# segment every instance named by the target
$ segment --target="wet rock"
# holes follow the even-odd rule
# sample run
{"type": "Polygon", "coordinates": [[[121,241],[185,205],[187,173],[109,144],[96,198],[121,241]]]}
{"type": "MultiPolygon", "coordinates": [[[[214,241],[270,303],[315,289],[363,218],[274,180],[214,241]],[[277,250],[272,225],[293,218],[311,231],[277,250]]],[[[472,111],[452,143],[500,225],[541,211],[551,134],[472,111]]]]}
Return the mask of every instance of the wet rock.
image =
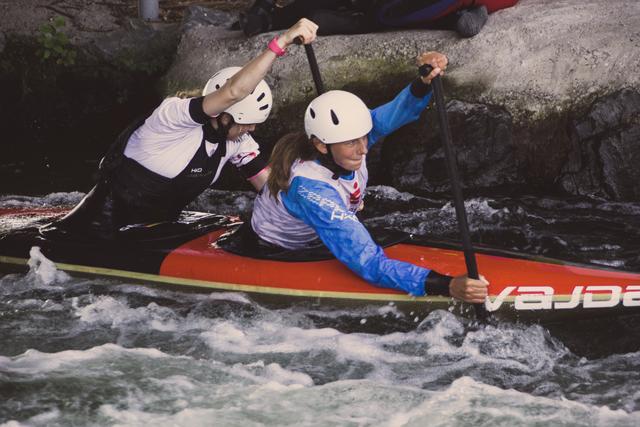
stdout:
{"type": "Polygon", "coordinates": [[[7,136],[0,163],[12,165],[7,170],[15,170],[15,177],[0,176],[1,184],[19,182],[43,192],[45,187],[87,190],[94,181],[95,164],[115,137],[131,120],[159,103],[161,98],[156,83],[172,62],[179,39],[179,24],[146,23],[123,16],[122,8],[127,7],[129,2],[118,0],[106,2],[25,0],[20,2],[0,2],[0,27],[6,38],[0,63],[0,88],[4,96],[0,99],[0,111],[7,112],[0,119],[0,134],[7,136]],[[41,39],[48,34],[54,41],[52,45],[45,45],[41,39]]]}
{"type": "Polygon", "coordinates": [[[183,30],[189,30],[194,27],[199,26],[220,26],[230,28],[232,24],[237,18],[237,14],[225,11],[216,10],[195,5],[191,5],[185,10],[183,20],[183,30]]]}
{"type": "MultiPolygon", "coordinates": [[[[618,200],[640,200],[638,181],[638,129],[640,78],[640,2],[629,0],[610,2],[606,0],[520,0],[517,6],[492,14],[479,36],[462,40],[452,31],[410,30],[357,35],[321,37],[313,44],[326,88],[350,90],[362,97],[370,108],[388,101],[417,74],[412,60],[419,51],[438,50],[447,54],[451,63],[444,80],[453,135],[463,186],[472,191],[506,185],[525,191],[533,189],[597,195],[618,200]]],[[[162,97],[180,92],[197,94],[213,72],[230,65],[243,65],[265,49],[274,32],[249,38],[231,28],[236,13],[191,6],[184,15],[183,24],[144,23],[115,12],[131,6],[130,0],[102,2],[28,0],[0,3],[0,49],[6,68],[0,82],[5,96],[0,108],[9,113],[0,125],[2,133],[18,135],[3,156],[10,161],[36,156],[36,170],[69,150],[94,161],[101,155],[109,139],[134,116],[147,110],[162,97]],[[63,69],[40,62],[37,41],[42,25],[58,15],[65,17],[63,31],[78,54],[76,66],[63,69]],[[79,135],[93,134],[90,145],[79,135]],[[157,78],[165,74],[158,94],[157,78]],[[61,140],[51,144],[50,135],[57,135],[61,140]]],[[[435,114],[431,111],[418,123],[407,126],[377,145],[369,154],[371,182],[397,186],[410,191],[448,191],[449,187],[435,114]]],[[[255,133],[266,154],[279,135],[302,128],[302,112],[315,93],[304,49],[292,45],[285,56],[277,60],[266,78],[275,93],[272,117],[255,133]]],[[[235,173],[228,188],[240,188],[235,173]]]]}
{"type": "Polygon", "coordinates": [[[99,61],[104,61],[117,66],[124,72],[142,72],[151,75],[163,72],[169,67],[173,59],[179,40],[179,25],[165,25],[160,31],[152,25],[139,21],[131,21],[131,28],[113,31],[95,39],[83,49],[89,52],[99,61]]]}
{"type": "MultiPolygon", "coordinates": [[[[371,108],[388,101],[416,75],[412,59],[420,50],[440,50],[450,57],[450,65],[444,80],[447,98],[454,101],[449,106],[460,171],[464,186],[473,190],[483,190],[505,185],[524,191],[568,191],[579,194],[592,185],[608,197],[626,197],[634,192],[622,188],[627,181],[615,167],[614,153],[624,144],[604,143],[605,134],[598,129],[608,129],[628,113],[621,104],[616,110],[604,105],[598,119],[575,128],[575,133],[583,135],[581,142],[573,138],[572,121],[597,100],[624,89],[640,87],[640,36],[637,21],[640,3],[628,0],[613,3],[602,0],[584,2],[577,0],[521,0],[517,6],[491,15],[487,24],[477,37],[462,40],[452,31],[403,31],[356,35],[321,37],[313,44],[326,88],[349,90],[359,95],[371,108]],[[606,170],[585,166],[604,161],[611,158],[612,165],[606,170]]],[[[437,119],[434,115],[419,124],[408,126],[390,137],[369,154],[371,183],[401,186],[405,190],[448,191],[449,187],[437,130],[437,119]]],[[[177,57],[165,79],[165,92],[172,93],[179,89],[198,90],[214,71],[225,66],[245,63],[263,50],[273,33],[248,38],[224,25],[191,27],[183,34],[177,57]]],[[[266,78],[274,93],[274,108],[270,120],[259,130],[271,138],[302,127],[302,111],[315,94],[303,48],[292,46],[284,57],[278,59],[266,78]]]]}
{"type": "MultiPolygon", "coordinates": [[[[451,60],[445,81],[450,97],[473,103],[503,106],[517,124],[543,120],[551,114],[583,108],[597,98],[628,86],[640,86],[640,35],[637,17],[640,12],[640,3],[634,0],[611,2],[604,0],[521,0],[516,6],[492,14],[481,33],[471,39],[460,39],[454,31],[412,30],[341,36],[321,36],[314,44],[326,87],[335,89],[356,88],[364,99],[375,103],[393,96],[391,88],[408,81],[415,73],[414,58],[420,51],[438,50],[447,54],[451,60]]],[[[269,33],[247,38],[240,31],[212,32],[204,26],[197,31],[186,31],[182,38],[180,52],[167,76],[167,92],[190,89],[204,84],[212,71],[230,63],[237,64],[247,61],[263,50],[274,33],[269,33]]],[[[309,94],[310,78],[303,49],[292,46],[284,57],[279,58],[268,77],[274,86],[277,100],[274,118],[280,114],[280,106],[307,101],[309,94]]]]}
{"type": "MultiPolygon", "coordinates": [[[[504,109],[480,104],[472,104],[454,100],[447,104],[447,112],[452,132],[452,142],[457,158],[458,170],[463,186],[477,189],[522,183],[522,178],[518,172],[517,147],[513,140],[513,132],[512,117],[504,109]]],[[[418,126],[415,133],[406,130],[401,136],[391,136],[384,144],[394,144],[394,149],[386,150],[390,155],[389,163],[392,167],[392,183],[396,186],[430,192],[438,192],[449,191],[450,185],[436,114],[430,114],[423,126],[418,126]],[[424,137],[425,129],[428,135],[424,137]]]]}
{"type": "Polygon", "coordinates": [[[560,180],[562,188],[574,194],[593,195],[618,200],[635,201],[640,200],[640,188],[637,184],[640,180],[640,118],[640,91],[629,89],[625,89],[597,101],[584,116],[573,121],[571,130],[572,142],[572,149],[560,180]]]}

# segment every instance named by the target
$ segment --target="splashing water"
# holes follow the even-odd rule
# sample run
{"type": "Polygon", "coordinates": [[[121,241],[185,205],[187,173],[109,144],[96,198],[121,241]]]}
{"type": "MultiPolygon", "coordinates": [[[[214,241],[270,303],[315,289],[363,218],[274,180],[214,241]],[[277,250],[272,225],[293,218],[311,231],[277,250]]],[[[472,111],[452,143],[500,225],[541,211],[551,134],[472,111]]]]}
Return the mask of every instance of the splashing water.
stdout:
{"type": "MultiPolygon", "coordinates": [[[[575,354],[540,325],[503,324],[478,326],[447,311],[434,311],[418,325],[391,306],[342,309],[296,306],[278,310],[267,309],[238,293],[191,294],[129,284],[122,281],[71,277],[60,271],[34,247],[26,274],[7,274],[0,279],[0,426],[141,425],[414,426],[518,425],[637,426],[640,422],[640,352],[586,358],[575,354]]],[[[578,258],[622,263],[625,268],[636,268],[637,260],[627,254],[637,249],[637,206],[590,201],[571,202],[478,198],[467,202],[475,240],[504,243],[508,248],[540,248],[543,253],[566,254],[578,247],[578,258]],[[576,233],[564,218],[568,212],[584,224],[606,219],[611,238],[606,241],[576,233]]],[[[456,234],[452,208],[446,203],[375,187],[367,199],[368,222],[442,238],[456,234]]],[[[250,208],[251,196],[246,192],[232,196],[209,192],[195,203],[202,209],[228,213],[250,208]],[[222,198],[221,207],[210,198],[222,198]]],[[[20,203],[41,205],[43,199],[0,198],[0,207],[20,203]]],[[[56,203],[71,205],[79,196],[57,194],[56,203]]]]}

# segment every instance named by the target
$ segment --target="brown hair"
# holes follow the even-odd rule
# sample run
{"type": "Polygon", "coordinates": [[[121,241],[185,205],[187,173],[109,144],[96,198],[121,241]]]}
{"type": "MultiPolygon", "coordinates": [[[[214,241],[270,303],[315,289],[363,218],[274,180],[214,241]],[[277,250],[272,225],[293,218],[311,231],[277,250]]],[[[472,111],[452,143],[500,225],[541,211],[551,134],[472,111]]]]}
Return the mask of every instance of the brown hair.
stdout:
{"type": "Polygon", "coordinates": [[[306,160],[310,160],[314,159],[318,156],[318,152],[307,136],[301,132],[296,132],[287,134],[280,138],[274,147],[269,161],[270,173],[267,181],[267,185],[272,196],[277,199],[279,191],[287,191],[289,187],[289,181],[292,165],[296,159],[306,160]]]}

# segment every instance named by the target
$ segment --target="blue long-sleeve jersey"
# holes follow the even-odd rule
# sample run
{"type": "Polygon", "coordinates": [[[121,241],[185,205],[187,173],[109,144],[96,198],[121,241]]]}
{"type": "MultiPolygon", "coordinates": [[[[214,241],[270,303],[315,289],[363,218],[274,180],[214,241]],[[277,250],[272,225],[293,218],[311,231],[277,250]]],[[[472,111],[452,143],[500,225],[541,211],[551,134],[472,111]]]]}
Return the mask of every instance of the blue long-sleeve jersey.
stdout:
{"type": "MultiPolygon", "coordinates": [[[[431,270],[408,263],[387,258],[382,248],[375,243],[366,229],[356,216],[354,206],[349,204],[344,192],[329,177],[295,175],[288,190],[280,194],[282,202],[288,213],[313,229],[317,235],[338,259],[357,274],[372,284],[404,291],[412,295],[421,296],[425,294],[425,281],[431,270]]],[[[371,111],[373,127],[369,135],[369,147],[376,143],[380,138],[386,136],[407,123],[417,120],[430,101],[431,93],[423,97],[414,97],[409,86],[404,89],[390,102],[371,111]]],[[[346,186],[350,180],[358,180],[357,172],[340,178],[346,186]]],[[[364,177],[366,185],[366,165],[364,177]]],[[[322,166],[314,165],[316,170],[322,166]]]]}

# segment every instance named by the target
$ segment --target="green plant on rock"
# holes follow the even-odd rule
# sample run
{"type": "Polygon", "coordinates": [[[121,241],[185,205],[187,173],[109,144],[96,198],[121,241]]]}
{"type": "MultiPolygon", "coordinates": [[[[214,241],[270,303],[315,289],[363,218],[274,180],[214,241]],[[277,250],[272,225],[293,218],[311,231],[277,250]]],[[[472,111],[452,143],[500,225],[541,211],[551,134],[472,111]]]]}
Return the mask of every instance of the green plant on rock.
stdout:
{"type": "Polygon", "coordinates": [[[48,23],[42,25],[39,30],[38,40],[40,47],[37,54],[43,62],[54,61],[57,65],[70,66],[75,64],[76,52],[71,46],[68,36],[64,33],[63,28],[65,24],[65,19],[61,16],[56,16],[48,23]]]}

